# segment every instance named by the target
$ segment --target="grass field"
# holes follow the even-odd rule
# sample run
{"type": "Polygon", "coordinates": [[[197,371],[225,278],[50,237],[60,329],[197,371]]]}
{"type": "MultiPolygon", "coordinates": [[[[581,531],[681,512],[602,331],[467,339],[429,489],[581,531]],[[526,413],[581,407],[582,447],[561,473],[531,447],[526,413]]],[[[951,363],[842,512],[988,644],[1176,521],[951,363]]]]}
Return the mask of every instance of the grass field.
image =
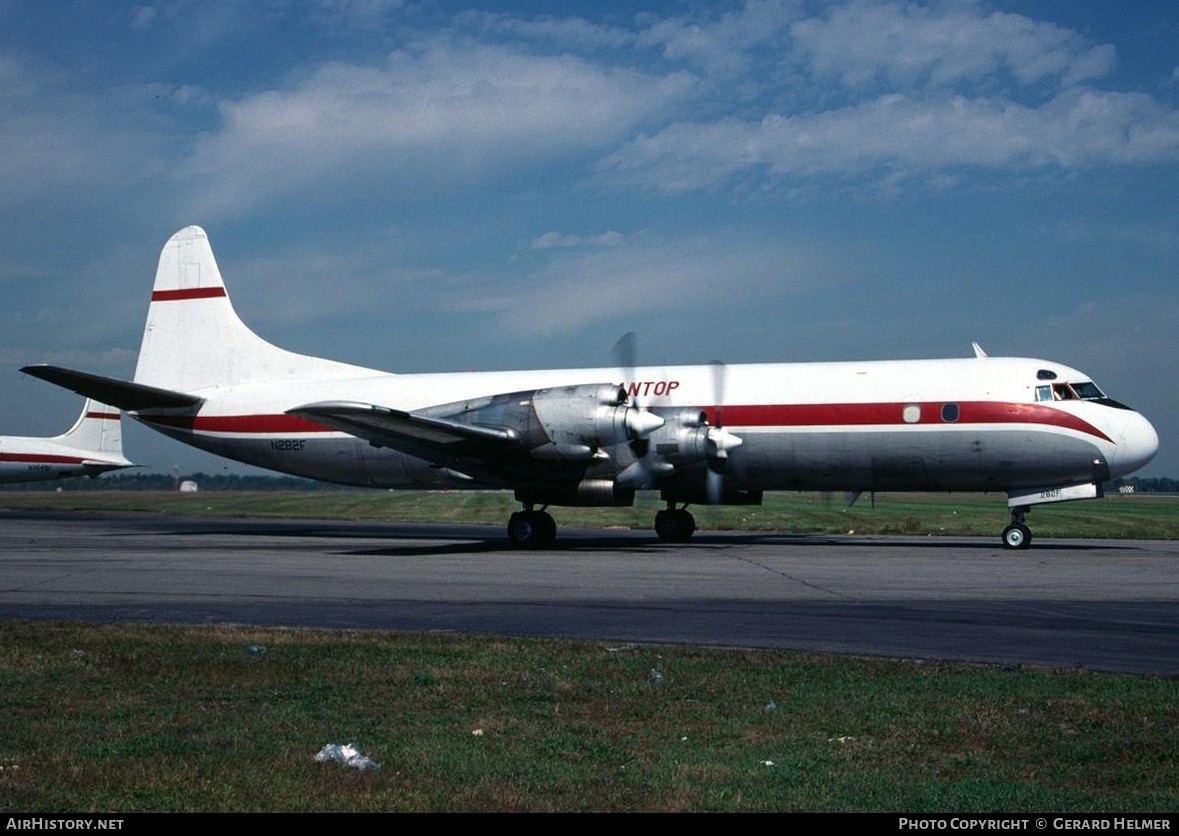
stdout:
{"type": "MultiPolygon", "coordinates": [[[[381,521],[429,521],[502,525],[519,506],[508,492],[432,492],[361,490],[324,491],[207,491],[199,493],[108,491],[32,492],[0,491],[0,508],[214,515],[218,516],[312,518],[381,521]]],[[[770,493],[762,506],[692,507],[700,529],[846,534],[972,535],[997,537],[1010,518],[1004,494],[888,494],[865,496],[849,509],[843,496],[808,493],[770,493]]],[[[1027,518],[1036,537],[1179,539],[1179,497],[1171,495],[1134,494],[1036,507],[1027,518]]],[[[559,526],[652,528],[654,513],[663,506],[654,495],[642,498],[631,508],[551,508],[559,526]]]]}
{"type": "MultiPolygon", "coordinates": [[[[8,813],[176,811],[761,812],[801,811],[1179,813],[1179,679],[778,652],[374,632],[8,622],[0,625],[0,809],[8,813]],[[351,743],[381,766],[369,772],[314,758],[327,743],[351,743]]],[[[336,492],[0,493],[0,508],[501,523],[515,506],[508,494],[336,492]]],[[[757,508],[695,509],[702,528],[809,532],[995,535],[1008,520],[1002,496],[888,495],[847,508],[837,498],[783,493],[757,508]]],[[[1036,509],[1030,521],[1037,536],[1177,538],[1177,498],[1136,495],[1036,509]]],[[[634,509],[553,509],[561,525],[649,527],[657,502],[634,509]]]]}
{"type": "Polygon", "coordinates": [[[950,812],[1176,812],[1179,807],[1179,680],[770,652],[426,635],[202,627],[163,627],[0,622],[0,808],[9,813],[176,811],[528,811],[769,812],[814,811],[950,812]],[[368,772],[314,757],[328,743],[351,744],[380,767],[368,772]]]}

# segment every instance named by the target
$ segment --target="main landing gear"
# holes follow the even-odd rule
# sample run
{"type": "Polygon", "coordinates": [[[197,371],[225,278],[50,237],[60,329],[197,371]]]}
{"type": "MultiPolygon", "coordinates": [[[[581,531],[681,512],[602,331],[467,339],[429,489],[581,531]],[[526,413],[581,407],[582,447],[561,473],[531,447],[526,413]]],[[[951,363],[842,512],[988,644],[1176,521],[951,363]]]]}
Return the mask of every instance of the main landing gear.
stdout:
{"type": "Polygon", "coordinates": [[[696,528],[694,516],[684,508],[676,509],[673,502],[669,502],[669,507],[665,510],[657,512],[655,519],[655,531],[660,541],[668,543],[686,543],[691,540],[696,528]]]}
{"type": "Polygon", "coordinates": [[[1012,522],[1003,530],[1002,541],[1005,548],[1012,549],[1026,549],[1031,545],[1032,535],[1025,523],[1025,516],[1029,509],[1027,506],[1016,506],[1011,509],[1012,522]]]}
{"type": "Polygon", "coordinates": [[[507,528],[508,539],[513,545],[525,548],[542,548],[548,546],[556,539],[556,524],[552,516],[544,510],[536,510],[528,503],[522,511],[513,513],[510,517],[507,528]]]}
{"type": "MultiPolygon", "coordinates": [[[[537,511],[531,504],[510,516],[507,527],[507,536],[512,545],[520,548],[537,549],[544,548],[552,544],[556,535],[556,524],[552,516],[543,509],[537,511]]],[[[675,508],[673,503],[669,503],[668,509],[657,512],[655,519],[655,531],[660,541],[667,543],[687,543],[692,539],[696,526],[694,516],[683,508],[675,508]]]]}

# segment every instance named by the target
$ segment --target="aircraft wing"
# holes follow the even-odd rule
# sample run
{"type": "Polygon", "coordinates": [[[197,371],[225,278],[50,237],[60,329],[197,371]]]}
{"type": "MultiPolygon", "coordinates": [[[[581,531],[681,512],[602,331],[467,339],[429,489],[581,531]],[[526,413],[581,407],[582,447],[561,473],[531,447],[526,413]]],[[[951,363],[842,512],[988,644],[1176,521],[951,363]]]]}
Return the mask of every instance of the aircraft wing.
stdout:
{"type": "Polygon", "coordinates": [[[664,418],[629,405],[626,392],[617,384],[604,383],[567,386],[507,393],[407,411],[360,402],[336,401],[313,403],[287,410],[292,414],[442,466],[475,469],[509,479],[527,469],[536,478],[535,464],[540,464],[546,479],[581,480],[588,465],[604,459],[603,449],[621,447],[633,439],[645,438],[665,424],[664,418]]]}
{"type": "Polygon", "coordinates": [[[126,411],[160,408],[181,408],[199,406],[205,399],[193,395],[50,365],[32,365],[21,368],[22,372],[70,390],[82,395],[126,411]]]}
{"type": "Polygon", "coordinates": [[[515,432],[506,428],[480,425],[359,402],[343,401],[330,401],[309,404],[292,409],[286,412],[366,440],[373,444],[399,450],[438,463],[449,462],[456,458],[482,460],[498,459],[521,449],[521,440],[515,432]]]}

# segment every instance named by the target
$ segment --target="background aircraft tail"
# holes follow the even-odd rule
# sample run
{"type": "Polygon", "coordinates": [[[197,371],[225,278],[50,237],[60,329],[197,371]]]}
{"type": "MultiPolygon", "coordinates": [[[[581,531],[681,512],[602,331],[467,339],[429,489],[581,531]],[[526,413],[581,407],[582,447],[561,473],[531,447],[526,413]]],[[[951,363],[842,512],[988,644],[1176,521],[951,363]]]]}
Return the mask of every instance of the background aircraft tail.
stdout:
{"type": "Polygon", "coordinates": [[[249,329],[236,313],[230,301],[205,231],[192,225],[172,235],[161,252],[134,379],[136,384],[189,393],[209,388],[265,380],[273,382],[341,375],[362,370],[342,364],[290,352],[268,343],[249,329]]]}
{"type": "Polygon", "coordinates": [[[101,458],[108,459],[122,458],[121,420],[119,410],[91,399],[87,399],[77,420],[69,430],[51,440],[61,445],[82,451],[106,454],[101,458]]]}

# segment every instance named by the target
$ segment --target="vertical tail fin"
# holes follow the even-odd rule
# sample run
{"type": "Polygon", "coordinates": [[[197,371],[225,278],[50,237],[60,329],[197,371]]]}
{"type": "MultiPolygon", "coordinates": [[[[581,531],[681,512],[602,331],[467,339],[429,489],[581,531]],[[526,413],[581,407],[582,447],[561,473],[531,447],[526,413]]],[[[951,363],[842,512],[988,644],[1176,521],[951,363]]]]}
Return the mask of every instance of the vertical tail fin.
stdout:
{"type": "Polygon", "coordinates": [[[119,410],[87,398],[77,420],[71,428],[61,435],[51,439],[56,443],[75,449],[91,452],[111,454],[110,458],[122,458],[121,420],[119,410]]]}
{"type": "Polygon", "coordinates": [[[172,235],[161,252],[134,379],[139,384],[189,393],[208,388],[262,380],[341,374],[346,365],[288,352],[260,338],[239,318],[230,301],[205,231],[192,225],[172,235]]]}

